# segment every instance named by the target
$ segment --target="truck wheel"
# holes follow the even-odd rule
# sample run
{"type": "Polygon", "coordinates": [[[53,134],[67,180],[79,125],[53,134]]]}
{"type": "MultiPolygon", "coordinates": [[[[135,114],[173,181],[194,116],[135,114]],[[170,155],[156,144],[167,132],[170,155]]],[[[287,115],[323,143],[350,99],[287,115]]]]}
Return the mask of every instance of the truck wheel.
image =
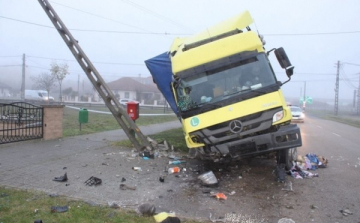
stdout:
{"type": "Polygon", "coordinates": [[[297,148],[288,148],[290,149],[285,149],[278,151],[278,153],[277,160],[278,164],[285,164],[286,169],[289,170],[293,167],[293,161],[296,161],[297,157],[297,148]]]}

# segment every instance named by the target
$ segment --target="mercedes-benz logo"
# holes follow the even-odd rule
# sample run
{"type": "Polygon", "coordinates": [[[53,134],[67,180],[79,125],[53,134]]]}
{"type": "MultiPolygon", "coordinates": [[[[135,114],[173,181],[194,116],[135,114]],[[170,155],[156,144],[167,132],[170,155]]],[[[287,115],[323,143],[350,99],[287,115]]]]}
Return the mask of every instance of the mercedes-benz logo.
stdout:
{"type": "Polygon", "coordinates": [[[231,132],[233,133],[237,133],[241,132],[242,128],[242,125],[241,121],[237,120],[234,120],[230,122],[229,127],[231,132]]]}

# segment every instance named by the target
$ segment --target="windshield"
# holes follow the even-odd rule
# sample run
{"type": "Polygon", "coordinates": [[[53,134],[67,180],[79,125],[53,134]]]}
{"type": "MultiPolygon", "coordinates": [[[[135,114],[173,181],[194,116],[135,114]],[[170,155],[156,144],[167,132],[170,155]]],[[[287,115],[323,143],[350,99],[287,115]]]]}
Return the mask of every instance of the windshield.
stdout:
{"type": "Polygon", "coordinates": [[[233,97],[252,91],[258,91],[262,88],[276,83],[276,79],[272,71],[265,54],[258,54],[257,56],[214,69],[204,72],[192,75],[182,79],[175,85],[177,96],[178,104],[180,111],[184,111],[207,104],[223,100],[228,98],[233,97]]]}
{"type": "Polygon", "coordinates": [[[302,112],[302,110],[298,107],[291,107],[291,111],[294,112],[302,112]]]}

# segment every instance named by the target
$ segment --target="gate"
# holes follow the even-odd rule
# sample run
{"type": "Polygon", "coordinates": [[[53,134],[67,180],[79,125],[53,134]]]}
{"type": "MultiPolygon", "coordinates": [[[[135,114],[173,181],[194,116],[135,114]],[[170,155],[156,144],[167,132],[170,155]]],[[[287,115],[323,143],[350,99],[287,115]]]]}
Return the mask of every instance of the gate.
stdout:
{"type": "Polygon", "coordinates": [[[6,104],[0,103],[0,144],[2,144],[20,141],[42,138],[43,136],[43,108],[35,105],[24,102],[13,102],[15,103],[6,104]]]}

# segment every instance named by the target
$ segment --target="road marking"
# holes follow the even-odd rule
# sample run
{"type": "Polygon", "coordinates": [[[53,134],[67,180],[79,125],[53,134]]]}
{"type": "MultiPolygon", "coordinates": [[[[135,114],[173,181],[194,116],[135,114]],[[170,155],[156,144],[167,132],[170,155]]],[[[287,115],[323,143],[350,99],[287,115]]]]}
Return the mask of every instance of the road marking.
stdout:
{"type": "Polygon", "coordinates": [[[335,133],[331,133],[334,134],[334,135],[339,137],[341,136],[335,133]]]}
{"type": "Polygon", "coordinates": [[[317,125],[318,128],[322,128],[322,126],[317,125]]]}

